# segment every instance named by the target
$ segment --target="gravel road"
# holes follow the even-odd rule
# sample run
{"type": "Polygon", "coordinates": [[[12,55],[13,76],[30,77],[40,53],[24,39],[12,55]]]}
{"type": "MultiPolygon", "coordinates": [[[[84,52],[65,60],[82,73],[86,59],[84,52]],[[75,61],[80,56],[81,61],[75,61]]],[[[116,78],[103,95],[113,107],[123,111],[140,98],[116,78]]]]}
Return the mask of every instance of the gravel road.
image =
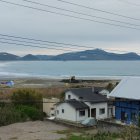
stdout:
{"type": "Polygon", "coordinates": [[[66,136],[62,134],[57,134],[56,131],[67,130],[68,128],[59,124],[59,125],[56,124],[51,122],[45,121],[44,122],[40,121],[36,121],[34,122],[17,123],[11,125],[0,127],[0,140],[59,140],[61,138],[65,138],[66,136]]]}

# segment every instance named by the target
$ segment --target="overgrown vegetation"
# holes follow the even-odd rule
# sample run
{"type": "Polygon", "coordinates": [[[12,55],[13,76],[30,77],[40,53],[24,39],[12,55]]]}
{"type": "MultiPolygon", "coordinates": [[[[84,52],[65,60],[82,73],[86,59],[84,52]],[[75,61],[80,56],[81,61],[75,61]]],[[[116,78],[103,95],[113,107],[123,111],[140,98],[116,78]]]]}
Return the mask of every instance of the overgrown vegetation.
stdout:
{"type": "Polygon", "coordinates": [[[20,104],[22,105],[31,106],[36,108],[40,108],[42,106],[40,106],[42,102],[42,95],[34,90],[30,89],[21,89],[14,91],[11,97],[12,102],[16,105],[20,104]]]}
{"type": "Polygon", "coordinates": [[[111,83],[109,83],[106,87],[106,88],[110,93],[114,88],[116,86],[111,83]]]}
{"type": "Polygon", "coordinates": [[[35,90],[23,89],[24,90],[19,89],[19,90],[14,91],[11,97],[11,102],[3,103],[0,104],[0,126],[5,125],[6,125],[17,122],[22,122],[28,120],[41,120],[43,119],[42,104],[42,95],[34,91],[35,90]]]}
{"type": "Polygon", "coordinates": [[[109,133],[111,134],[105,133],[98,133],[95,135],[86,135],[84,136],[80,135],[82,136],[77,136],[73,135],[68,138],[67,140],[116,140],[120,138],[119,136],[113,133],[114,134],[109,133]]]}
{"type": "Polygon", "coordinates": [[[0,106],[0,126],[7,125],[13,123],[26,121],[27,117],[26,114],[16,109],[14,105],[12,104],[4,104],[6,105],[2,104],[0,106]]]}
{"type": "Polygon", "coordinates": [[[121,132],[111,132],[107,131],[109,132],[104,132],[97,129],[92,131],[94,132],[92,133],[88,133],[88,131],[82,131],[81,128],[78,132],[78,130],[71,129],[66,131],[58,131],[59,134],[64,134],[68,136],[64,139],[60,139],[63,140],[140,140],[140,129],[138,129],[134,126],[133,125],[131,126],[127,126],[123,128],[121,132]]]}

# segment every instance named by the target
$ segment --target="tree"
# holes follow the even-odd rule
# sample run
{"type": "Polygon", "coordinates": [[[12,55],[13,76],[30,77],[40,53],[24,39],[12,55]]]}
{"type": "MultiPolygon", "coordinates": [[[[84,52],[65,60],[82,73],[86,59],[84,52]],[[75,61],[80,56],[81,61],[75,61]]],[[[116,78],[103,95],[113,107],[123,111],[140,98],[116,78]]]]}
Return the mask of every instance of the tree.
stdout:
{"type": "Polygon", "coordinates": [[[114,89],[114,85],[111,83],[109,83],[106,87],[106,89],[110,92],[114,89]]]}

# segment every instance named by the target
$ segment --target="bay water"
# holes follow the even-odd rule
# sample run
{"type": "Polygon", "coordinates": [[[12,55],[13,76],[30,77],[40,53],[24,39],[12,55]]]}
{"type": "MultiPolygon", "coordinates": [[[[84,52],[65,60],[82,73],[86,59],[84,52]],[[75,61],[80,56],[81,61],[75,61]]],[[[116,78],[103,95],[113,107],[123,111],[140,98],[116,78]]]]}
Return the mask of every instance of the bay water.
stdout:
{"type": "Polygon", "coordinates": [[[73,76],[73,75],[79,77],[104,77],[108,76],[112,77],[112,76],[116,77],[123,76],[140,76],[140,61],[9,61],[3,62],[5,61],[1,61],[0,64],[0,77],[45,77],[52,77],[57,78],[73,76]]]}

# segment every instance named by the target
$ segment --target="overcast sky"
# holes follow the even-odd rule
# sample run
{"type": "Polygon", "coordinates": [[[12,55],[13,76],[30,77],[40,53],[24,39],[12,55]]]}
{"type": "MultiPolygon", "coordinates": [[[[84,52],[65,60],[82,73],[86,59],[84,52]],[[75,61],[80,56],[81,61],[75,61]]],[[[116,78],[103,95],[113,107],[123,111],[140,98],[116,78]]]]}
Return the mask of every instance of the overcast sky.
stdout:
{"type": "MultiPolygon", "coordinates": [[[[100,48],[110,50],[131,51],[135,52],[140,53],[140,25],[140,20],[134,20],[104,13],[83,8],[63,3],[56,0],[31,0],[37,2],[71,10],[88,14],[95,16],[98,16],[111,19],[130,23],[139,25],[139,26],[132,26],[130,27],[139,28],[139,30],[130,29],[126,28],[116,27],[109,25],[102,24],[89,21],[82,20],[69,17],[62,16],[40,11],[35,10],[7,4],[0,1],[0,34],[6,34],[25,37],[51,41],[68,43],[89,46],[95,48],[100,48]]],[[[132,0],[72,0],[64,0],[71,2],[103,10],[135,18],[140,19],[140,0],[133,0],[133,5],[128,2],[132,2],[132,0]]],[[[36,48],[21,46],[11,45],[0,43],[0,52],[7,52],[22,55],[30,53],[35,54],[56,54],[63,53],[64,51],[36,48]]],[[[80,17],[105,22],[117,24],[124,25],[124,24],[107,21],[90,17],[82,16],[75,14],[46,7],[28,3],[21,0],[4,0],[7,1],[22,4],[48,10],[80,17]]],[[[78,51],[84,48],[75,47],[74,50],[78,51]]],[[[0,41],[3,41],[1,35],[0,37],[0,41]]],[[[11,40],[7,42],[12,42],[11,40]]],[[[131,25],[127,25],[125,26],[129,26],[131,25]]]]}

